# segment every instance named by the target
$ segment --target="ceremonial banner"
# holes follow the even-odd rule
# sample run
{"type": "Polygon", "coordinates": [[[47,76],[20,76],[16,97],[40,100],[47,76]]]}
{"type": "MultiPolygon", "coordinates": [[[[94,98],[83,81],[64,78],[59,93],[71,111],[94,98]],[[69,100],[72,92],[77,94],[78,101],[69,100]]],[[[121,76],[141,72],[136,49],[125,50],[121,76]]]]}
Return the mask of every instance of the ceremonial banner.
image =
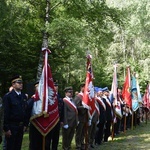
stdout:
{"type": "Polygon", "coordinates": [[[143,97],[144,106],[148,111],[150,108],[150,84],[148,84],[146,89],[145,92],[145,93],[143,97]]]}
{"type": "Polygon", "coordinates": [[[122,93],[123,99],[126,103],[129,108],[132,108],[131,95],[130,91],[131,85],[130,73],[130,69],[131,68],[127,67],[127,73],[123,87],[122,93]]]}
{"type": "Polygon", "coordinates": [[[117,104],[117,92],[118,88],[117,77],[117,66],[115,63],[114,68],[113,79],[111,88],[110,95],[111,95],[110,98],[111,104],[113,102],[116,106],[117,104]]]}
{"type": "Polygon", "coordinates": [[[93,79],[93,75],[91,63],[91,57],[92,59],[91,55],[88,55],[87,58],[87,72],[86,76],[85,87],[83,95],[83,105],[88,108],[89,108],[89,116],[91,119],[93,115],[95,110],[95,106],[94,93],[93,79]]]}
{"type": "Polygon", "coordinates": [[[138,96],[137,89],[137,84],[136,79],[133,75],[132,77],[132,85],[131,89],[132,99],[132,110],[135,111],[139,108],[138,96]]]}
{"type": "Polygon", "coordinates": [[[137,88],[138,101],[140,105],[143,104],[142,96],[141,96],[139,83],[138,80],[138,78],[136,78],[137,88]]]}
{"type": "Polygon", "coordinates": [[[46,136],[53,128],[57,123],[59,120],[58,103],[55,88],[54,90],[54,85],[52,76],[50,66],[48,63],[48,54],[50,51],[46,49],[44,49],[45,58],[44,59],[44,64],[42,74],[39,83],[38,90],[35,95],[35,101],[33,106],[32,115],[31,119],[30,119],[33,124],[39,131],[43,136],[46,136]]]}
{"type": "Polygon", "coordinates": [[[114,67],[114,71],[112,84],[111,88],[110,97],[111,102],[113,102],[115,106],[114,111],[116,115],[120,118],[122,118],[121,105],[119,101],[118,103],[118,94],[117,93],[118,89],[117,74],[117,64],[115,64],[114,67]]]}

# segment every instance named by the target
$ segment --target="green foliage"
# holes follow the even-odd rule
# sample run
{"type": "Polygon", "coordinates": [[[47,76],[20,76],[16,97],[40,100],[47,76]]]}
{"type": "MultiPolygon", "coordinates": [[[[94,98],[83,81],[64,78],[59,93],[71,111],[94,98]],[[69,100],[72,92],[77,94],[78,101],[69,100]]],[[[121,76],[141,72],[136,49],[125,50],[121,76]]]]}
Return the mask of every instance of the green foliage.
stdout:
{"type": "Polygon", "coordinates": [[[4,94],[10,84],[8,79],[14,74],[22,74],[25,82],[26,83],[35,81],[39,59],[41,46],[42,44],[43,32],[47,30],[49,37],[49,48],[52,52],[49,57],[49,61],[51,66],[53,76],[60,84],[60,90],[63,93],[64,86],[72,85],[76,91],[80,89],[78,87],[80,83],[85,81],[86,69],[86,55],[88,51],[93,55],[92,64],[95,80],[94,78],[94,85],[103,87],[106,86],[111,87],[113,68],[114,61],[119,64],[118,70],[119,86],[122,86],[124,80],[125,70],[126,66],[130,64],[132,72],[137,72],[139,75],[139,80],[145,88],[144,82],[150,78],[149,72],[150,68],[149,43],[148,36],[149,38],[149,14],[150,12],[148,8],[149,4],[147,0],[138,1],[138,0],[124,2],[119,0],[115,1],[93,0],[51,0],[50,2],[49,23],[45,25],[45,14],[46,0],[38,0],[34,1],[30,0],[2,0],[0,4],[1,9],[0,14],[0,36],[1,34],[0,41],[0,74],[1,92],[4,94]]]}

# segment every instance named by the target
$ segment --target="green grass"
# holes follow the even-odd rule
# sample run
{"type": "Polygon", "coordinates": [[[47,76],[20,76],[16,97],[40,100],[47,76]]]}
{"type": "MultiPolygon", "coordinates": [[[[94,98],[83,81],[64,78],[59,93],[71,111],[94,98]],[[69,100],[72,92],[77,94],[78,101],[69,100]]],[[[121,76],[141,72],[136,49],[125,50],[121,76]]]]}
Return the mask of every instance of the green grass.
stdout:
{"type": "MultiPolygon", "coordinates": [[[[150,150],[150,122],[146,123],[148,124],[143,123],[139,126],[138,126],[132,130],[127,130],[126,133],[122,133],[116,137],[115,137],[113,141],[112,140],[110,136],[109,141],[110,142],[104,143],[102,143],[102,145],[95,147],[95,150],[124,150],[122,149],[129,150],[150,150]]],[[[24,136],[22,147],[22,150],[28,150],[29,141],[28,137],[28,133],[27,132],[24,136]]],[[[62,138],[60,135],[60,140],[58,149],[61,150],[62,150],[62,138]]],[[[72,145],[72,150],[76,149],[75,148],[75,141],[73,138],[72,145]]],[[[2,150],[2,145],[0,145],[0,150],[2,150]]]]}

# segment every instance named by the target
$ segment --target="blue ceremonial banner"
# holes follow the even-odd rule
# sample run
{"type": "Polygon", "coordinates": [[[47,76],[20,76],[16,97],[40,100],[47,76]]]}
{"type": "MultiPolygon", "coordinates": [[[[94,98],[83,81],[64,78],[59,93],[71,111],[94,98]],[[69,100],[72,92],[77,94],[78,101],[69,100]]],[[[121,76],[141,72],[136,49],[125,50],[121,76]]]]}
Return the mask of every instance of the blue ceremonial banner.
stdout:
{"type": "Polygon", "coordinates": [[[142,96],[141,96],[139,83],[137,78],[136,80],[137,86],[137,90],[138,100],[139,104],[143,104],[142,96]]]}
{"type": "Polygon", "coordinates": [[[139,108],[138,98],[137,87],[136,79],[133,75],[132,77],[131,88],[132,102],[132,110],[135,111],[139,108]]]}

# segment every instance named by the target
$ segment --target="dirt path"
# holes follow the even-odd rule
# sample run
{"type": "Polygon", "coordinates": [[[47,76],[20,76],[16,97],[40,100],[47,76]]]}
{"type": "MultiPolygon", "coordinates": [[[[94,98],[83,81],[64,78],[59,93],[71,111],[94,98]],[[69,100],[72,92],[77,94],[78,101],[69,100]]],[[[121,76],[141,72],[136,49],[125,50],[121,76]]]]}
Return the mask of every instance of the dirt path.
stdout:
{"type": "Polygon", "coordinates": [[[125,132],[127,133],[122,133],[116,137],[115,137],[113,141],[110,139],[111,140],[107,143],[105,143],[99,146],[94,148],[94,150],[150,150],[150,122],[149,120],[148,124],[143,123],[139,126],[138,126],[132,130],[129,130],[125,132]]]}

